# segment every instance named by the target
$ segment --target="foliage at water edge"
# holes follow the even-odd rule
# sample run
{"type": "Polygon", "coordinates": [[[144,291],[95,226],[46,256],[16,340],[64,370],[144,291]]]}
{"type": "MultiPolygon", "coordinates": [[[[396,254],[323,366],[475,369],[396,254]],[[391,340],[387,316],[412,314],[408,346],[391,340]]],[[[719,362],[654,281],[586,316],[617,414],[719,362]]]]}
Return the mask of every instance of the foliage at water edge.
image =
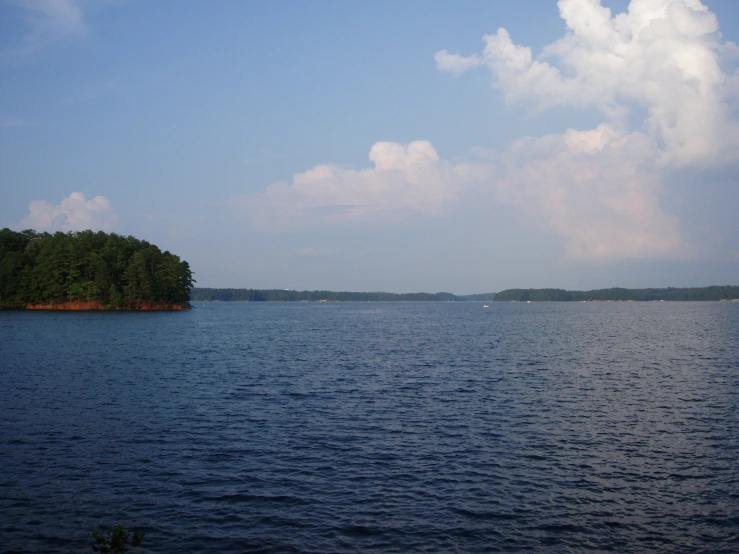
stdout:
{"type": "Polygon", "coordinates": [[[613,288],[584,291],[570,291],[562,289],[510,289],[499,292],[495,295],[494,301],[616,301],[715,301],[739,298],[739,286],[726,286],[697,287],[693,288],[657,288],[637,289],[613,288]]]}
{"type": "Polygon", "coordinates": [[[131,236],[125,236],[99,231],[40,233],[30,229],[18,233],[4,227],[0,232],[0,302],[57,303],[80,301],[98,302],[106,307],[136,309],[146,303],[184,304],[188,301],[194,280],[188,263],[168,251],[162,252],[157,246],[131,236]]]}

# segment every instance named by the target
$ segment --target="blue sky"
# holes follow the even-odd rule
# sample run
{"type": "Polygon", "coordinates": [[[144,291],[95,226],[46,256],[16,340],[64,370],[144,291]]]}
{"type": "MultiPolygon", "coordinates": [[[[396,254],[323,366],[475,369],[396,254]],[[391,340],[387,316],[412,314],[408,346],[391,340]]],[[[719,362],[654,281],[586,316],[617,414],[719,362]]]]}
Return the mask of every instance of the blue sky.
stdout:
{"type": "Polygon", "coordinates": [[[514,287],[692,286],[739,283],[739,115],[739,4],[731,0],[536,1],[390,2],[171,2],[37,0],[0,3],[0,226],[46,230],[102,229],[144,238],[189,260],[200,286],[353,290],[482,292],[514,287]]]}

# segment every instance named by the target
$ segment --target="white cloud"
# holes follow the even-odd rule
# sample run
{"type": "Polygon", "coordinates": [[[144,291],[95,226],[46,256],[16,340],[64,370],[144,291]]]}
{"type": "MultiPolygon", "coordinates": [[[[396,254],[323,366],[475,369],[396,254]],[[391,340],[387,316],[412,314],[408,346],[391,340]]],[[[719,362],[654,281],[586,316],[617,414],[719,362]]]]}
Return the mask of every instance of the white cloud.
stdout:
{"type": "Polygon", "coordinates": [[[591,258],[686,258],[698,256],[704,245],[687,242],[678,217],[664,211],[661,200],[670,184],[665,177],[690,166],[693,171],[730,161],[739,149],[739,128],[733,112],[739,75],[730,65],[739,59],[738,46],[721,40],[716,17],[698,0],[632,0],[628,12],[614,15],[597,0],[559,0],[560,13],[568,28],[563,38],[545,47],[538,57],[528,47],[515,44],[505,28],[485,37],[484,51],[468,57],[442,50],[434,58],[439,70],[458,75],[481,65],[491,71],[493,87],[501,91],[510,102],[528,102],[538,110],[564,106],[601,111],[603,123],[590,130],[567,129],[560,134],[520,140],[499,153],[477,149],[482,164],[455,164],[441,158],[428,141],[416,141],[407,145],[378,141],[369,152],[373,167],[357,170],[334,164],[323,164],[293,176],[292,181],[272,184],[261,194],[242,197],[259,229],[272,231],[321,223],[379,222],[415,214],[433,217],[445,215],[466,195],[492,194],[499,202],[510,205],[562,237],[569,256],[591,258]]]}
{"type": "Polygon", "coordinates": [[[698,0],[632,0],[628,12],[611,17],[610,10],[600,5],[599,0],[560,0],[558,4],[568,30],[563,38],[547,46],[536,60],[530,48],[515,44],[505,28],[484,37],[485,47],[481,56],[462,58],[445,69],[458,73],[460,68],[477,66],[474,60],[481,59],[493,74],[493,87],[502,91],[509,101],[532,100],[542,107],[569,106],[601,109],[612,124],[634,106],[646,108],[645,130],[658,141],[664,154],[672,161],[680,163],[709,162],[733,153],[739,144],[739,126],[729,118],[727,104],[731,90],[730,78],[721,71],[720,58],[736,48],[734,44],[721,42],[716,17],[698,0]]]}
{"type": "Polygon", "coordinates": [[[0,128],[27,128],[38,127],[39,123],[34,121],[19,117],[7,116],[0,117],[0,128]]]}
{"type": "Polygon", "coordinates": [[[443,215],[456,200],[474,172],[474,166],[455,166],[441,159],[429,141],[414,141],[407,145],[391,142],[376,142],[371,149],[368,157],[375,167],[358,170],[350,169],[334,164],[322,164],[294,176],[291,183],[281,182],[270,185],[262,194],[249,196],[242,199],[253,213],[255,226],[264,230],[276,230],[313,223],[345,223],[383,220],[413,213],[434,216],[443,215]]]}
{"type": "Polygon", "coordinates": [[[458,74],[482,63],[492,72],[494,88],[501,91],[509,102],[530,101],[538,110],[560,106],[601,110],[604,124],[590,131],[569,130],[563,134],[521,141],[500,156],[500,179],[494,185],[499,198],[537,216],[566,239],[569,253],[580,256],[609,257],[687,256],[695,251],[681,239],[679,222],[660,208],[660,197],[665,187],[664,176],[668,170],[688,166],[700,168],[731,160],[739,149],[739,127],[730,106],[736,102],[737,76],[721,69],[738,51],[734,43],[721,42],[717,19],[699,0],[631,0],[628,11],[614,16],[596,0],[561,0],[557,3],[568,30],[563,38],[547,46],[537,58],[529,47],[515,44],[505,28],[484,37],[484,52],[467,58],[440,52],[436,55],[438,69],[458,74]],[[629,128],[629,114],[635,109],[646,116],[633,128],[629,128]]]}
{"type": "Polygon", "coordinates": [[[495,183],[499,200],[515,205],[526,214],[543,222],[566,240],[567,253],[574,257],[605,258],[688,257],[693,251],[681,238],[677,217],[662,212],[659,200],[661,189],[660,172],[653,162],[656,153],[650,139],[641,133],[622,135],[606,124],[590,131],[569,130],[563,134],[521,141],[513,145],[504,155],[502,178],[495,183]]]}
{"type": "Polygon", "coordinates": [[[446,50],[436,52],[435,59],[438,70],[450,72],[456,76],[458,76],[472,68],[482,65],[483,63],[482,59],[476,55],[467,57],[456,54],[451,54],[446,50]]]}
{"type": "Polygon", "coordinates": [[[12,2],[22,10],[22,16],[27,22],[30,28],[29,33],[24,37],[22,46],[26,49],[32,49],[49,44],[65,37],[83,35],[86,31],[82,10],[78,2],[74,0],[16,0],[12,2]]]}
{"type": "Polygon", "coordinates": [[[29,215],[17,226],[23,229],[31,228],[40,231],[79,231],[88,229],[97,230],[109,230],[118,218],[112,210],[110,201],[102,196],[97,196],[87,202],[85,196],[79,192],[73,192],[58,205],[53,205],[43,200],[36,200],[29,203],[29,215]]]}
{"type": "Polygon", "coordinates": [[[331,253],[330,249],[324,248],[317,248],[310,246],[308,247],[301,248],[295,251],[295,254],[302,257],[306,257],[325,256],[331,253]]]}

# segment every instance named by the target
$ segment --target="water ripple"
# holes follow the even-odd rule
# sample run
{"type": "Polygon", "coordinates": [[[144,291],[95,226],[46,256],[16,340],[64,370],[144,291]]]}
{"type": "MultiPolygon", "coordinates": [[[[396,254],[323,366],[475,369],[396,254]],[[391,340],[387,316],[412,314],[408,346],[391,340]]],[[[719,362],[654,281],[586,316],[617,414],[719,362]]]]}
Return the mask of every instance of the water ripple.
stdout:
{"type": "Polygon", "coordinates": [[[739,540],[739,306],[719,303],[569,304],[495,304],[483,311],[478,303],[358,304],[210,304],[177,314],[73,314],[0,312],[0,552],[64,552],[89,550],[89,529],[120,523],[147,532],[146,551],[239,552],[415,551],[514,552],[738,552],[739,540]]]}

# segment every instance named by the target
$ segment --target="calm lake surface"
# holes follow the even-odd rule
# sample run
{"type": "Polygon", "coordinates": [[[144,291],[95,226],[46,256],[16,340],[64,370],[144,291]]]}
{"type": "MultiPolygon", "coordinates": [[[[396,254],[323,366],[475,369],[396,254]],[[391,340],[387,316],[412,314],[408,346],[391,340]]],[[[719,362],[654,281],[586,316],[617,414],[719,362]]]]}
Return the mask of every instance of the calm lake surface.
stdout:
{"type": "Polygon", "coordinates": [[[496,551],[739,552],[739,303],[607,303],[490,304],[466,303],[200,304],[186,313],[62,313],[0,312],[0,552],[91,552],[90,529],[118,524],[147,531],[143,552],[483,552],[496,551]]]}

